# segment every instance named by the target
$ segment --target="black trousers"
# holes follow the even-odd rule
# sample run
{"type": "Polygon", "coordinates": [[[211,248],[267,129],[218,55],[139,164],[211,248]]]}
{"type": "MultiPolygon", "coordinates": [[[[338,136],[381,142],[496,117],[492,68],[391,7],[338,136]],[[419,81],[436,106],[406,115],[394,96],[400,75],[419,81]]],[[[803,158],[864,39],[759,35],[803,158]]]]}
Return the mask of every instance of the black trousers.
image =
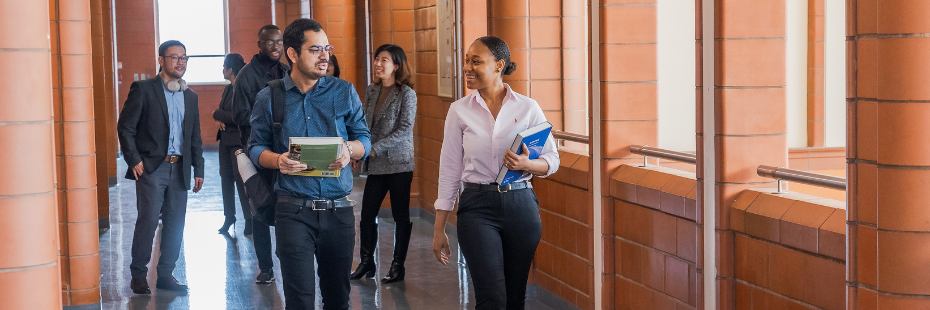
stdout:
{"type": "Polygon", "coordinates": [[[541,223],[539,215],[538,201],[532,189],[522,189],[501,193],[494,191],[480,191],[467,189],[461,194],[457,215],[457,231],[460,245],[475,289],[476,309],[524,309],[527,279],[537,246],[541,237],[541,223]]]}
{"type": "Polygon", "coordinates": [[[161,230],[160,253],[159,259],[156,269],[158,278],[171,276],[180,252],[185,221],[188,191],[185,185],[181,163],[162,162],[155,172],[145,173],[135,182],[136,190],[138,216],[136,220],[131,248],[131,257],[130,271],[133,278],[144,277],[149,273],[147,266],[151,260],[155,233],[158,226],[160,213],[163,226],[161,230]]]}
{"type": "Polygon", "coordinates": [[[403,224],[410,223],[410,214],[409,210],[410,194],[413,173],[412,171],[393,174],[379,175],[369,175],[365,184],[365,188],[363,194],[360,225],[376,225],[375,220],[379,213],[381,204],[388,192],[390,192],[391,208],[392,214],[396,224],[403,224]]]}
{"type": "Polygon", "coordinates": [[[350,286],[349,277],[352,261],[355,236],[355,218],[353,208],[348,207],[317,211],[287,203],[279,202],[276,206],[275,221],[276,219],[277,252],[280,262],[286,309],[315,309],[315,274],[319,276],[323,309],[349,309],[349,300],[350,286]],[[315,272],[314,260],[320,268],[315,272]]]}
{"type": "Polygon", "coordinates": [[[237,191],[241,208],[245,219],[250,221],[251,215],[248,199],[246,195],[243,182],[238,171],[237,159],[234,152],[241,147],[237,146],[219,146],[219,160],[224,213],[225,217],[235,216],[235,198],[237,191]]]}

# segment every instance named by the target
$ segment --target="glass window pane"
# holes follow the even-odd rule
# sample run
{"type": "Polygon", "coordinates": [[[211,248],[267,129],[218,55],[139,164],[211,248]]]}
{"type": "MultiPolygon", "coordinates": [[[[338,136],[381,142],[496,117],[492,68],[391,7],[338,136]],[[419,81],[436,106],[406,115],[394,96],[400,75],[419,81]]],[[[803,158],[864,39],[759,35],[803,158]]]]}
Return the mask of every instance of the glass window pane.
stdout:
{"type": "MultiPolygon", "coordinates": [[[[168,40],[180,40],[186,47],[187,56],[208,55],[223,55],[227,54],[226,39],[224,0],[158,0],[158,30],[159,44],[168,40]]],[[[188,71],[184,78],[189,82],[216,82],[223,81],[221,72],[222,56],[217,59],[191,58],[188,67],[188,71]],[[214,63],[220,63],[219,67],[213,68],[214,63]]]]}
{"type": "Polygon", "coordinates": [[[191,57],[188,63],[187,70],[183,78],[190,83],[217,82],[221,82],[225,81],[222,73],[223,69],[224,56],[219,56],[215,57],[191,57]]]}

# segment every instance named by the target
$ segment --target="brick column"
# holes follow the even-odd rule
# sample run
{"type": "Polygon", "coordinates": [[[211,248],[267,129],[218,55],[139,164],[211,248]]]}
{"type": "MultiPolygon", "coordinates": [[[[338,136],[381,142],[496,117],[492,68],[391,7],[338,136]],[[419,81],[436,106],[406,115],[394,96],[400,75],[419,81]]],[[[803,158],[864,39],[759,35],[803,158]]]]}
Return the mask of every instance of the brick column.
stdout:
{"type": "MultiPolygon", "coordinates": [[[[508,44],[511,54],[511,60],[517,64],[517,70],[511,75],[504,77],[504,82],[509,84],[514,91],[529,96],[537,101],[554,130],[564,130],[563,119],[562,66],[559,62],[562,58],[561,41],[561,6],[538,4],[534,1],[524,0],[491,0],[489,5],[490,13],[490,34],[501,38],[508,44]]],[[[574,62],[573,67],[584,70],[584,66],[579,62],[574,62]]]]}
{"type": "Polygon", "coordinates": [[[808,66],[807,99],[807,147],[823,147],[825,138],[825,67],[824,63],[825,41],[825,0],[809,0],[808,5],[808,66]]]}
{"type": "Polygon", "coordinates": [[[55,149],[57,169],[57,177],[60,253],[63,305],[82,305],[100,302],[99,256],[97,211],[95,139],[91,23],[90,0],[67,1],[59,0],[50,2],[51,13],[53,81],[53,113],[55,121],[55,149]]]}
{"type": "Polygon", "coordinates": [[[55,188],[55,150],[53,138],[52,87],[49,37],[49,2],[40,1],[0,0],[0,64],[0,75],[6,79],[0,85],[0,91],[6,95],[0,101],[0,143],[5,149],[0,156],[0,223],[0,253],[4,253],[0,258],[0,299],[6,309],[62,309],[61,281],[58,252],[57,206],[55,188]]]}
{"type": "Polygon", "coordinates": [[[926,268],[930,255],[930,217],[926,203],[930,197],[926,184],[930,181],[930,139],[926,134],[930,129],[926,117],[930,111],[930,89],[926,86],[930,77],[930,63],[926,58],[930,43],[930,25],[926,18],[930,3],[917,1],[847,1],[847,77],[847,112],[848,202],[847,279],[849,287],[847,309],[917,309],[930,307],[930,273],[926,268]]]}
{"type": "Polygon", "coordinates": [[[734,242],[729,216],[730,206],[740,192],[747,188],[775,186],[773,180],[760,177],[756,174],[757,165],[787,166],[786,85],[786,18],[785,14],[786,4],[784,0],[753,2],[734,0],[715,0],[715,61],[714,65],[715,117],[715,145],[716,205],[717,289],[717,304],[719,309],[734,309],[734,296],[735,278],[743,278],[740,273],[752,271],[735,268],[733,260],[734,242]]]}
{"type": "MultiPolygon", "coordinates": [[[[658,141],[657,90],[657,6],[655,0],[638,0],[622,4],[602,4],[600,20],[601,45],[599,49],[602,99],[600,103],[602,112],[602,133],[601,137],[603,145],[604,188],[607,188],[606,180],[620,164],[641,161],[641,157],[630,153],[628,147],[634,144],[656,146],[658,141]]],[[[601,3],[609,3],[613,1],[601,1],[601,3]]]]}
{"type": "Polygon", "coordinates": [[[328,37],[330,44],[336,47],[334,54],[338,57],[341,73],[339,77],[354,84],[359,94],[364,94],[365,87],[364,82],[358,83],[357,61],[356,18],[356,1],[352,0],[330,0],[328,1],[314,1],[311,3],[312,7],[312,18],[321,23],[328,37]]]}
{"type": "Polygon", "coordinates": [[[112,32],[113,34],[110,2],[105,0],[91,0],[91,28],[93,48],[93,77],[94,89],[93,87],[95,130],[95,147],[97,151],[96,165],[97,191],[97,216],[101,227],[109,227],[109,188],[110,180],[116,181],[117,152],[116,115],[117,106],[115,96],[115,77],[112,32]]]}

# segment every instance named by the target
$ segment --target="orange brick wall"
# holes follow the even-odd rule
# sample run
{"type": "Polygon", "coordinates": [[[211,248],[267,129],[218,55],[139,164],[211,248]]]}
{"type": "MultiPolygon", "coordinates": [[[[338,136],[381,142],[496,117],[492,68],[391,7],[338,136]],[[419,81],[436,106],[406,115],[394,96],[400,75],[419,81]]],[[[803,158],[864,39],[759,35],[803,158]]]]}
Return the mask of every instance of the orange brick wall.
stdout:
{"type": "Polygon", "coordinates": [[[542,238],[538,246],[531,277],[538,285],[581,309],[594,309],[593,224],[592,196],[588,190],[589,160],[588,156],[567,152],[560,152],[560,166],[558,171],[547,178],[536,178],[532,181],[540,206],[540,216],[542,223],[542,238]]]}
{"type": "Polygon", "coordinates": [[[604,286],[605,303],[613,303],[615,309],[695,309],[700,304],[702,280],[698,270],[702,263],[702,230],[697,224],[701,215],[696,206],[696,181],[693,173],[655,166],[645,167],[622,165],[610,178],[609,191],[613,201],[604,208],[614,217],[603,219],[610,222],[605,229],[612,232],[605,242],[605,273],[613,277],[613,288],[604,286]]]}
{"type": "Polygon", "coordinates": [[[736,284],[735,293],[736,309],[845,309],[845,276],[845,204],[839,201],[794,193],[774,194],[766,190],[744,190],[731,206],[730,226],[735,232],[734,256],[736,284]]]}

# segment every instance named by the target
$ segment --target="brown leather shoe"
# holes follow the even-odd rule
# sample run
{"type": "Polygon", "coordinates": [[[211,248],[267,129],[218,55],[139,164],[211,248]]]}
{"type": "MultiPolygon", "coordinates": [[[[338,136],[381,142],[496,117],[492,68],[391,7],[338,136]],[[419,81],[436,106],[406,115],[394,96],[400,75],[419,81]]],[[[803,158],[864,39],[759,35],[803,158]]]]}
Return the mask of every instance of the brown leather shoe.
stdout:
{"type": "Polygon", "coordinates": [[[130,287],[135,294],[151,294],[151,291],[145,277],[139,277],[131,279],[130,287]]]}

